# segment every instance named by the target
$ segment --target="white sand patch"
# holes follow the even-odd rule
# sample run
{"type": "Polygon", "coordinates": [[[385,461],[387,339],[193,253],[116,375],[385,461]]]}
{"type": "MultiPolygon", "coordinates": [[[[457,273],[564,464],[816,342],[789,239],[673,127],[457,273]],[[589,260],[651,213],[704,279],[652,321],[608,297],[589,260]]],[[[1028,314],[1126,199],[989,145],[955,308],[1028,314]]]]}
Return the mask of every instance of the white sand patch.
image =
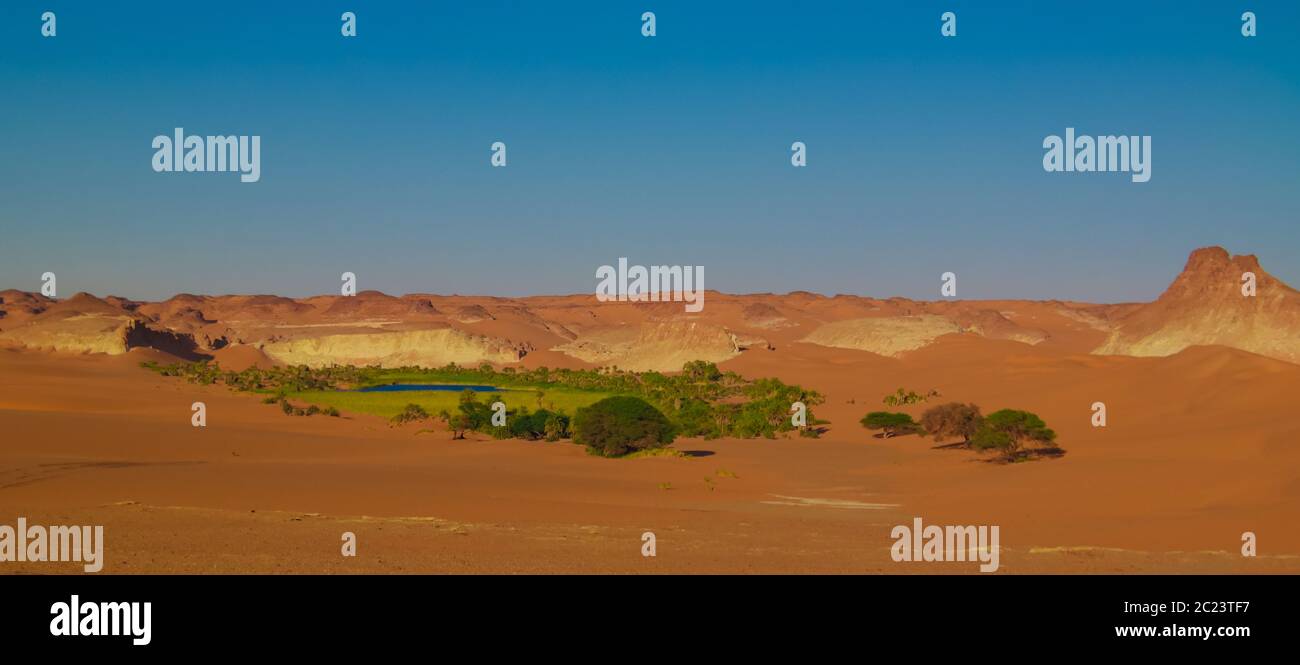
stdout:
{"type": "Polygon", "coordinates": [[[898,507],[902,504],[878,503],[873,503],[839,499],[823,499],[778,495],[772,494],[780,501],[761,501],[760,503],[771,505],[782,505],[812,507],[824,507],[844,509],[869,510],[883,510],[898,507]]]}

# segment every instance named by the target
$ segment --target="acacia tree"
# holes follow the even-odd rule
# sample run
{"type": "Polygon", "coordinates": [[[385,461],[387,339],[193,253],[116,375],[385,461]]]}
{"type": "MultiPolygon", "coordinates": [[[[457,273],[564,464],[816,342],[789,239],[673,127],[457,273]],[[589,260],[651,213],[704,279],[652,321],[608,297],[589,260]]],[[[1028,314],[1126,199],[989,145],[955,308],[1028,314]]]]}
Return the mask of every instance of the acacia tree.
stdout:
{"type": "Polygon", "coordinates": [[[453,439],[465,439],[465,433],[471,426],[470,418],[464,413],[457,413],[453,415],[444,409],[439,414],[439,418],[453,435],[453,439]]]}
{"type": "Polygon", "coordinates": [[[902,435],[920,433],[921,429],[910,415],[903,413],[878,411],[869,413],[860,420],[861,425],[870,430],[883,430],[881,438],[889,438],[902,435]]]}
{"type": "Polygon", "coordinates": [[[920,425],[925,432],[934,438],[936,442],[940,440],[961,437],[963,446],[969,447],[972,437],[979,428],[983,420],[979,407],[973,404],[966,404],[952,402],[932,407],[923,413],[920,420],[920,425]]]}
{"type": "Polygon", "coordinates": [[[413,403],[408,403],[401,412],[397,414],[390,419],[392,423],[399,424],[403,424],[409,422],[416,422],[430,418],[429,415],[419,404],[413,403]]]}
{"type": "Polygon", "coordinates": [[[1056,449],[1056,433],[1046,426],[1045,422],[1037,415],[1026,411],[1004,409],[993,413],[986,417],[970,441],[974,448],[981,451],[1000,450],[1008,461],[1014,460],[1019,457],[1022,450],[1028,446],[1049,449],[1056,449]]]}

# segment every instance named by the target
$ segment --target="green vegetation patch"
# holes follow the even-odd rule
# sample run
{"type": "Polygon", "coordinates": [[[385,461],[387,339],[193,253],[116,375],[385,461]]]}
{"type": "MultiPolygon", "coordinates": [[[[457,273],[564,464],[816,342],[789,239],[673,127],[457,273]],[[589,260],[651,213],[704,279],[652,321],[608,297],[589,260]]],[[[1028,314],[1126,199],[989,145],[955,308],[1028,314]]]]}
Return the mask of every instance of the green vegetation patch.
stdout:
{"type": "MultiPolygon", "coordinates": [[[[408,404],[416,404],[430,414],[437,414],[443,411],[455,412],[461,403],[461,392],[443,390],[435,391],[372,391],[366,392],[331,390],[314,390],[288,393],[291,398],[308,403],[334,407],[344,412],[368,414],[390,419],[402,412],[408,404]]],[[[579,408],[597,402],[610,394],[577,390],[546,390],[544,403],[552,410],[573,413],[579,408]]],[[[520,389],[509,389],[496,392],[486,392],[476,393],[477,398],[489,404],[499,400],[506,404],[508,412],[515,412],[518,408],[536,404],[539,391],[520,389]]]]}
{"type": "Polygon", "coordinates": [[[794,402],[806,404],[808,423],[819,424],[810,407],[824,403],[821,394],[771,378],[748,380],[733,372],[723,372],[712,362],[691,361],[676,375],[602,368],[591,370],[507,367],[498,370],[486,363],[471,369],[451,364],[438,368],[407,367],[395,368],[340,366],[313,368],[305,366],[251,367],[240,372],[226,371],[211,361],[163,365],[147,362],[141,365],[165,376],[177,376],[202,385],[223,384],[237,390],[267,395],[265,402],[284,405],[289,399],[315,406],[318,410],[370,414],[402,423],[437,418],[459,439],[468,431],[479,431],[495,437],[554,440],[571,437],[570,422],[581,411],[612,397],[634,397],[649,405],[667,421],[675,435],[695,437],[772,438],[798,429],[801,435],[816,436],[821,430],[793,425],[790,411],[794,402]],[[500,389],[496,392],[450,391],[357,391],[362,388],[397,384],[488,385],[500,389]],[[498,400],[507,406],[506,426],[495,426],[491,404],[498,400]]]}

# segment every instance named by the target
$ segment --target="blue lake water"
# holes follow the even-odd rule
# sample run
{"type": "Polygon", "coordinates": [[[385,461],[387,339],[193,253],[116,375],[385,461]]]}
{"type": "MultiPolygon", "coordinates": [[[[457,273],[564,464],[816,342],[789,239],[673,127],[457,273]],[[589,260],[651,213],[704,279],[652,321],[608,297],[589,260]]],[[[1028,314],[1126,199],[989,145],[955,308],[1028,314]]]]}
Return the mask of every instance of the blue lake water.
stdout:
{"type": "Polygon", "coordinates": [[[500,389],[492,386],[482,385],[447,384],[390,384],[386,385],[372,386],[358,389],[357,392],[394,392],[417,391],[454,391],[459,392],[467,389],[477,392],[499,392],[500,389]]]}

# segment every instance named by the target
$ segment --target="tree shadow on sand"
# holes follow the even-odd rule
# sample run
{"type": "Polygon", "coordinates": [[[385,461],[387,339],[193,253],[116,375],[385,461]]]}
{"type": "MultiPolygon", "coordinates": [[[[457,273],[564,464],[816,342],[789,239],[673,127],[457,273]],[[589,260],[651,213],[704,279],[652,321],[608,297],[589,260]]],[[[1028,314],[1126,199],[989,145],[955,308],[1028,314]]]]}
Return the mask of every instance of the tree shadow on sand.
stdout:
{"type": "Polygon", "coordinates": [[[1032,449],[1020,450],[1010,455],[1000,454],[987,459],[979,460],[985,463],[996,464],[1012,464],[1044,459],[1056,459],[1064,456],[1067,451],[1058,447],[1046,447],[1032,449]]]}

